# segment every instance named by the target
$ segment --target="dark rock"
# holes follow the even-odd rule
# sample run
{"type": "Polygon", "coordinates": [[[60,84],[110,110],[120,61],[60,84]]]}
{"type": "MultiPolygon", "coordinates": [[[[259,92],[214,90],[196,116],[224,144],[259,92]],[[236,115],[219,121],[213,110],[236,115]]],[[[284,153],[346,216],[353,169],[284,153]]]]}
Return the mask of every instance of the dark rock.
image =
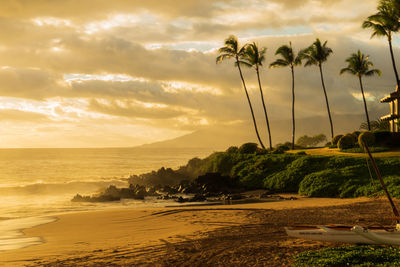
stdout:
{"type": "Polygon", "coordinates": [[[122,199],[122,198],[127,199],[134,199],[143,200],[147,196],[158,196],[158,194],[154,192],[149,192],[145,186],[138,185],[134,185],[130,184],[129,188],[117,188],[116,186],[112,185],[107,188],[101,193],[97,195],[89,196],[82,196],[78,194],[71,200],[74,202],[97,202],[116,201],[122,199]]]}
{"type": "Polygon", "coordinates": [[[176,201],[180,203],[188,202],[187,201],[187,199],[186,199],[181,196],[180,196],[176,201]]]}
{"type": "Polygon", "coordinates": [[[222,195],[220,198],[220,200],[240,200],[246,198],[246,197],[240,194],[225,194],[227,195],[222,195]]]}
{"type": "Polygon", "coordinates": [[[118,201],[121,199],[118,197],[109,195],[91,196],[93,197],[87,196],[82,196],[78,194],[70,201],[75,202],[105,202],[114,201],[118,201]]]}
{"type": "Polygon", "coordinates": [[[206,197],[202,195],[195,195],[194,197],[189,200],[189,202],[201,202],[206,201],[206,197]]]}

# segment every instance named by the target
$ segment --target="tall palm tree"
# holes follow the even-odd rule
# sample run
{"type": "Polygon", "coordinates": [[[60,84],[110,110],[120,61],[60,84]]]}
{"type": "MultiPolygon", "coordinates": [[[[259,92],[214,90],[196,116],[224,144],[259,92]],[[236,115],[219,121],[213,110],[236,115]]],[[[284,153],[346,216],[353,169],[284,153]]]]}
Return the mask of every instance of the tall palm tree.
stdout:
{"type": "Polygon", "coordinates": [[[330,124],[331,130],[331,134],[332,140],[334,136],[334,132],[333,125],[328,98],[325,85],[322,67],[322,63],[326,62],[331,53],[333,53],[332,49],[326,46],[327,44],[327,40],[322,44],[318,37],[315,42],[309,47],[301,51],[300,52],[300,57],[306,60],[305,67],[315,65],[319,67],[322,85],[323,90],[325,98],[330,124]]]}
{"type": "Polygon", "coordinates": [[[340,71],[340,74],[349,73],[358,77],[361,91],[363,99],[367,122],[368,130],[371,131],[371,126],[369,118],[367,106],[365,98],[363,85],[362,80],[363,75],[368,77],[376,74],[380,76],[381,75],[381,71],[377,69],[370,69],[370,67],[373,67],[373,63],[369,60],[369,56],[365,56],[359,49],[357,53],[353,53],[350,57],[346,59],[348,66],[340,71]]]}
{"type": "Polygon", "coordinates": [[[263,149],[266,149],[260,137],[253,109],[251,102],[246,85],[241,68],[242,57],[244,56],[245,51],[245,47],[239,47],[239,43],[237,37],[232,35],[228,37],[225,41],[225,46],[219,49],[219,55],[216,59],[217,64],[227,59],[231,59],[231,58],[235,59],[235,65],[238,69],[245,93],[247,98],[251,113],[256,134],[260,144],[263,149]]]}
{"type": "Polygon", "coordinates": [[[393,33],[400,31],[400,13],[399,9],[400,4],[398,0],[381,0],[378,6],[378,12],[375,14],[368,17],[367,20],[363,22],[362,27],[372,29],[372,33],[371,38],[376,37],[386,37],[388,41],[392,64],[395,75],[397,87],[398,91],[400,86],[400,81],[395,59],[393,49],[392,43],[393,33]]]}
{"type": "Polygon", "coordinates": [[[275,54],[275,55],[279,55],[281,58],[277,60],[270,64],[270,68],[283,67],[290,67],[292,76],[292,149],[294,149],[295,139],[295,80],[294,67],[300,65],[301,65],[301,58],[298,54],[297,57],[294,52],[292,47],[292,43],[290,41],[289,45],[284,45],[278,48],[275,54]]]}
{"type": "Polygon", "coordinates": [[[266,121],[269,139],[269,144],[271,151],[272,149],[272,140],[269,121],[266,108],[264,96],[261,83],[260,72],[260,67],[262,67],[265,60],[265,54],[267,50],[265,47],[264,47],[260,49],[258,48],[257,44],[253,43],[251,44],[247,44],[245,47],[245,51],[244,58],[243,62],[240,63],[244,65],[245,66],[250,67],[254,67],[255,70],[257,74],[257,76],[262,103],[265,117],[266,121]]]}

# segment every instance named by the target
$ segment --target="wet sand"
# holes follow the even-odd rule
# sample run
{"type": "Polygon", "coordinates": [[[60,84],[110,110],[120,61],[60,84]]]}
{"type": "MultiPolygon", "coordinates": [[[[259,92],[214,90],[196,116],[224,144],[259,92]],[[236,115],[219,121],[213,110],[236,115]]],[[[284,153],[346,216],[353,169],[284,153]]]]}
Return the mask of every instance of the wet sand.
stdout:
{"type": "Polygon", "coordinates": [[[57,221],[24,230],[26,237],[41,237],[44,243],[21,249],[0,252],[0,264],[7,266],[122,266],[130,265],[167,266],[239,265],[252,266],[280,266],[290,264],[293,255],[301,251],[335,245],[333,244],[293,239],[286,236],[283,227],[293,223],[308,224],[347,223],[356,224],[391,223],[383,219],[391,216],[388,204],[383,200],[373,200],[365,198],[353,199],[322,199],[302,198],[288,201],[232,205],[149,209],[143,210],[112,210],[59,215],[57,221]]]}

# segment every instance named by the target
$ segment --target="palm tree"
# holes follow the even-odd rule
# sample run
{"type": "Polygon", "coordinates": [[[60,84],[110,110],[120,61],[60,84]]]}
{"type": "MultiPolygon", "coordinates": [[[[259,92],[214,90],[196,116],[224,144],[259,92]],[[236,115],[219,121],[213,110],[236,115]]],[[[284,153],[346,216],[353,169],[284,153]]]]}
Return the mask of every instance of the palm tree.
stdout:
{"type": "Polygon", "coordinates": [[[391,58],[396,80],[397,90],[399,90],[400,85],[400,81],[395,59],[393,49],[392,43],[393,33],[400,31],[400,12],[398,8],[400,4],[398,0],[381,0],[378,9],[377,13],[368,17],[366,21],[363,22],[362,27],[372,29],[373,33],[372,32],[371,38],[376,37],[387,37],[391,58]]]}
{"type": "Polygon", "coordinates": [[[322,63],[326,62],[331,53],[333,53],[332,49],[326,46],[328,41],[325,41],[323,45],[320,40],[317,38],[315,42],[309,47],[301,51],[300,52],[300,57],[306,60],[305,67],[315,65],[319,67],[322,85],[326,103],[330,123],[331,131],[332,140],[334,136],[334,132],[332,119],[325,85],[322,67],[322,63]]]}
{"type": "Polygon", "coordinates": [[[234,58],[235,60],[235,66],[238,68],[240,76],[248,102],[250,109],[251,113],[256,134],[262,148],[265,149],[265,147],[260,137],[253,109],[249,95],[247,89],[241,68],[242,57],[244,56],[245,51],[245,47],[240,48],[239,43],[237,37],[232,35],[228,37],[225,41],[225,46],[219,49],[219,55],[216,59],[217,64],[224,60],[234,58]]]}
{"type": "Polygon", "coordinates": [[[301,65],[301,60],[300,56],[296,56],[294,52],[293,51],[291,42],[290,41],[289,45],[284,45],[278,48],[275,54],[275,55],[279,55],[282,57],[270,64],[270,68],[281,67],[290,67],[292,76],[292,149],[294,149],[295,139],[295,90],[294,92],[295,87],[295,83],[294,78],[295,78],[294,71],[294,67],[300,65],[301,65]]]}
{"type": "MultiPolygon", "coordinates": [[[[377,120],[373,120],[370,122],[370,126],[372,131],[389,131],[390,129],[390,125],[389,121],[383,121],[379,119],[377,120]]],[[[365,122],[364,122],[360,125],[360,129],[368,130],[368,124],[365,122]]]]}
{"type": "Polygon", "coordinates": [[[257,44],[253,43],[251,44],[247,44],[245,47],[245,51],[244,58],[243,62],[240,63],[244,65],[245,66],[250,67],[254,67],[257,74],[257,76],[262,103],[267,126],[268,133],[269,139],[269,144],[271,151],[272,149],[272,140],[269,121],[266,108],[261,82],[260,74],[259,70],[263,65],[264,60],[265,62],[265,54],[267,50],[265,47],[264,47],[260,49],[258,48],[257,44]]]}
{"type": "Polygon", "coordinates": [[[368,77],[376,74],[380,76],[381,75],[381,71],[377,69],[370,70],[370,67],[373,67],[373,63],[369,60],[369,56],[365,56],[359,49],[357,53],[353,53],[350,57],[346,59],[348,66],[340,71],[340,74],[349,73],[358,77],[361,91],[363,99],[366,116],[368,128],[369,131],[371,131],[371,126],[368,113],[367,106],[365,98],[363,85],[362,80],[363,75],[368,77]]]}

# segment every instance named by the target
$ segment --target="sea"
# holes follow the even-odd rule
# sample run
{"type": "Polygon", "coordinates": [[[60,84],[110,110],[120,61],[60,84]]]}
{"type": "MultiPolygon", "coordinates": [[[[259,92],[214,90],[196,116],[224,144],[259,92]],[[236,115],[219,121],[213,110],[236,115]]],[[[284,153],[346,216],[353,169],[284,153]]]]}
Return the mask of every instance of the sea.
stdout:
{"type": "Polygon", "coordinates": [[[0,149],[0,252],[5,250],[22,248],[28,246],[41,243],[40,237],[25,237],[20,230],[56,220],[56,215],[68,213],[95,210],[155,207],[161,207],[171,205],[171,201],[158,200],[154,198],[148,198],[144,200],[124,200],[107,203],[84,203],[70,202],[75,194],[90,195],[99,192],[110,185],[121,187],[129,186],[127,180],[131,174],[141,174],[164,167],[176,168],[186,164],[188,160],[194,157],[204,158],[215,150],[211,148],[155,148],[138,147],[134,148],[56,148],[0,149]]]}

